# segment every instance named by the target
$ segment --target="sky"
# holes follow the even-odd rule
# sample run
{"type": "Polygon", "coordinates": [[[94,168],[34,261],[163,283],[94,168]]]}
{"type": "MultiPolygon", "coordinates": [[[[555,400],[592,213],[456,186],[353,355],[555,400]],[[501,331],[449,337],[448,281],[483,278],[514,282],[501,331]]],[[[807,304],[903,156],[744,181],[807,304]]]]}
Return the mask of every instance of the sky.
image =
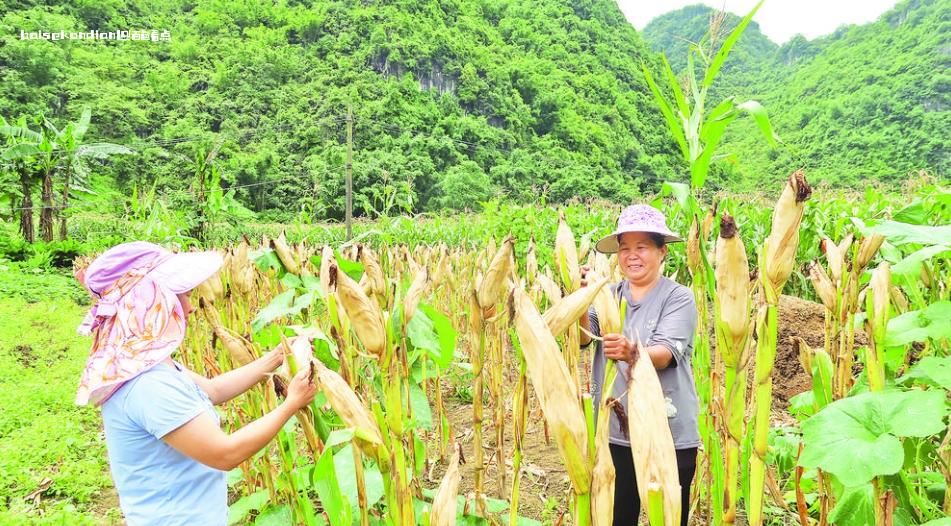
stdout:
{"type": "MultiPolygon", "coordinates": [[[[873,21],[897,4],[898,0],[767,0],[754,17],[766,37],[781,45],[798,33],[802,33],[808,40],[834,32],[839,26],[847,24],[863,24],[873,21]]],[[[627,19],[636,29],[641,30],[652,18],[688,5],[702,3],[718,9],[724,8],[728,11],[743,16],[756,5],[757,0],[615,0],[627,19]]]]}

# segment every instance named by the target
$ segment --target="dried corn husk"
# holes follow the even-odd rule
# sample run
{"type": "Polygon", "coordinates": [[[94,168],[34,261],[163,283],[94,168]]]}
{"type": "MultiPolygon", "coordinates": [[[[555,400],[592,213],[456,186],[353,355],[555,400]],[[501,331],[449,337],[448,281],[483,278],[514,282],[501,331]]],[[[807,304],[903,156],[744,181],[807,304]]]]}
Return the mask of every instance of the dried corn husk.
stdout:
{"type": "Polygon", "coordinates": [[[222,344],[236,366],[243,366],[255,360],[253,344],[243,337],[235,333],[221,324],[213,326],[213,332],[222,344]]]}
{"type": "Polygon", "coordinates": [[[430,514],[430,526],[450,526],[455,524],[456,516],[456,509],[458,490],[461,478],[460,463],[460,453],[457,447],[452,456],[448,468],[441,482],[433,499],[432,510],[430,514]]]}
{"type": "MultiPolygon", "coordinates": [[[[365,245],[361,245],[359,249],[359,257],[364,266],[364,278],[368,288],[364,288],[365,292],[370,295],[384,296],[386,291],[386,283],[382,268],[378,259],[373,251],[365,245]]],[[[407,258],[411,259],[408,250],[407,252],[407,258]]]]}
{"type": "Polygon", "coordinates": [[[859,246],[858,252],[855,259],[855,264],[858,269],[864,269],[869,263],[881,246],[885,239],[881,234],[873,234],[864,238],[863,238],[859,246]]]}
{"type": "Polygon", "coordinates": [[[538,273],[538,266],[534,236],[532,236],[527,249],[526,258],[526,276],[527,280],[530,285],[534,284],[538,273]]]}
{"type": "MultiPolygon", "coordinates": [[[[663,492],[664,526],[680,525],[680,488],[675,449],[668,421],[665,397],[655,369],[650,359],[642,355],[630,369],[631,379],[628,391],[627,413],[632,452],[641,502],[645,503],[649,501],[648,490],[653,487],[663,492]]],[[[638,347],[643,348],[642,344],[638,341],[638,347]]]]}
{"type": "Polygon", "coordinates": [[[288,246],[283,230],[278,238],[271,240],[271,245],[285,269],[291,274],[300,275],[301,271],[301,267],[296,258],[294,251],[288,246]]]}
{"type": "Polygon", "coordinates": [[[540,273],[537,278],[537,282],[548,298],[550,304],[554,305],[561,301],[562,297],[561,289],[552,279],[547,273],[540,273]]]}
{"type": "Polygon", "coordinates": [[[489,308],[503,299],[503,295],[506,289],[506,281],[512,269],[514,242],[513,237],[507,236],[502,245],[496,252],[478,290],[478,300],[481,308],[489,308]]]}
{"type": "Polygon", "coordinates": [[[599,292],[608,282],[607,278],[602,278],[597,281],[575,291],[564,298],[545,312],[543,317],[551,332],[556,338],[565,332],[572,325],[578,321],[581,316],[587,312],[589,307],[599,292]]]}
{"type": "Polygon", "coordinates": [[[249,256],[249,246],[247,240],[243,239],[233,250],[230,265],[231,282],[237,291],[243,295],[249,294],[254,287],[254,267],[249,256]]]}
{"type": "Polygon", "coordinates": [[[566,221],[564,212],[562,211],[559,217],[559,223],[556,235],[556,242],[554,254],[555,265],[563,285],[567,290],[574,291],[580,286],[580,272],[579,257],[574,235],[566,221]]]}
{"type": "Polygon", "coordinates": [[[833,241],[828,238],[824,238],[820,243],[820,247],[826,258],[829,268],[829,273],[832,279],[832,284],[839,284],[841,281],[845,261],[844,259],[845,255],[833,241]]]}
{"type": "Polygon", "coordinates": [[[421,271],[417,273],[415,278],[407,291],[406,297],[403,301],[405,323],[408,324],[425,294],[428,282],[428,271],[424,266],[421,271]]]}
{"type": "Polygon", "coordinates": [[[334,263],[331,271],[336,277],[336,288],[341,305],[350,321],[354,332],[367,350],[378,357],[383,355],[386,345],[386,332],[382,313],[378,304],[367,296],[359,285],[334,263]]]}
{"type": "Polygon", "coordinates": [[[594,307],[598,317],[599,326],[601,334],[622,333],[619,306],[619,298],[612,292],[613,286],[605,285],[599,291],[593,302],[594,307]]]}
{"type": "Polygon", "coordinates": [[[831,311],[835,311],[836,301],[836,292],[835,287],[823,268],[818,262],[814,261],[809,267],[809,276],[812,283],[825,308],[831,311]]]}
{"type": "MultiPolygon", "coordinates": [[[[736,223],[730,215],[725,213],[721,216],[720,231],[716,246],[715,274],[719,324],[718,328],[729,342],[730,358],[736,359],[745,346],[751,327],[751,298],[749,292],[749,263],[744,245],[737,231],[736,223]]],[[[730,365],[736,365],[735,360],[730,365]]]]}
{"type": "Polygon", "coordinates": [[[700,257],[699,228],[696,216],[692,221],[688,236],[686,246],[686,256],[688,268],[692,274],[696,275],[700,270],[701,261],[700,257]]]}
{"type": "Polygon", "coordinates": [[[799,229],[804,209],[804,203],[811,194],[811,189],[806,181],[802,169],[790,175],[773,212],[771,230],[766,242],[765,267],[764,276],[769,286],[767,300],[772,303],[778,300],[778,296],[792,271],[799,242],[799,229]]]}
{"type": "Polygon", "coordinates": [[[592,526],[610,526],[613,522],[613,515],[616,474],[609,447],[609,409],[603,406],[598,414],[598,419],[595,436],[595,461],[592,473],[591,498],[592,526]]]}
{"type": "Polygon", "coordinates": [[[315,378],[331,406],[348,427],[354,428],[356,432],[354,440],[364,453],[377,459],[378,447],[383,444],[382,434],[375,419],[353,390],[341,376],[327,367],[319,359],[311,358],[311,364],[315,372],[315,378]]]}
{"type": "MultiPolygon", "coordinates": [[[[580,398],[577,387],[554,338],[528,295],[520,287],[514,290],[515,326],[522,348],[526,363],[528,375],[536,392],[551,433],[554,437],[575,492],[582,495],[590,491],[591,474],[586,456],[587,448],[587,436],[585,419],[579,403],[580,398]]],[[[664,427],[668,429],[665,421],[664,427]]]]}

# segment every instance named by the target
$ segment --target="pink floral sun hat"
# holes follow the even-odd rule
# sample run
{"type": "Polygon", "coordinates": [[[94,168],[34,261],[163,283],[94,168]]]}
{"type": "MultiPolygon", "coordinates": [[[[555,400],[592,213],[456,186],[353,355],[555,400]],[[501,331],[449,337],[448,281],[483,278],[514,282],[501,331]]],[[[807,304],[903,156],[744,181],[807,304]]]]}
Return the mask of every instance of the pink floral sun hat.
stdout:
{"type": "Polygon", "coordinates": [[[624,233],[637,232],[655,233],[662,235],[667,243],[680,242],[684,240],[667,227],[665,215],[653,207],[645,204],[630,205],[623,209],[619,216],[616,230],[610,234],[600,239],[595,245],[595,249],[606,254],[616,253],[619,249],[619,236],[624,233]]]}
{"type": "Polygon", "coordinates": [[[223,262],[221,255],[211,252],[173,253],[155,244],[144,242],[132,242],[117,245],[96,258],[86,269],[77,271],[76,277],[97,300],[78,329],[79,334],[93,335],[94,341],[81,380],[75,403],[82,405],[89,403],[101,405],[124,383],[164,360],[176,350],[185,337],[185,314],[176,294],[188,292],[217,272],[223,262]]]}

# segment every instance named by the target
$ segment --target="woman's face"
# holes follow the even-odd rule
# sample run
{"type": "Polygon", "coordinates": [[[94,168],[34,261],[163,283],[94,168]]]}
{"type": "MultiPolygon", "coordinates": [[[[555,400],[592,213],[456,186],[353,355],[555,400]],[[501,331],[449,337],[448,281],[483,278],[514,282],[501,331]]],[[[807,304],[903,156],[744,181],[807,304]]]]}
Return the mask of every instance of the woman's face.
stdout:
{"type": "Polygon", "coordinates": [[[643,283],[647,284],[654,280],[659,275],[661,266],[667,253],[667,247],[659,248],[657,246],[648,234],[640,232],[621,233],[619,240],[618,265],[623,275],[631,282],[637,284],[643,283]]]}
{"type": "Polygon", "coordinates": [[[189,297],[189,292],[176,294],[181,304],[184,316],[187,319],[191,313],[195,310],[190,302],[189,297]]]}

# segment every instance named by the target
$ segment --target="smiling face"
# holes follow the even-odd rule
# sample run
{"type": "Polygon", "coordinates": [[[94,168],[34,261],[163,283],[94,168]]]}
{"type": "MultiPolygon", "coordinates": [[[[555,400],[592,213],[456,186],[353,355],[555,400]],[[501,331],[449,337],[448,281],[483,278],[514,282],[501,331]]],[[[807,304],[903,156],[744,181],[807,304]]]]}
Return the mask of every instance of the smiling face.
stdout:
{"type": "Polygon", "coordinates": [[[659,247],[649,234],[641,232],[630,232],[619,235],[618,265],[623,275],[631,282],[636,285],[649,285],[659,277],[662,264],[668,250],[666,246],[659,247]]]}

